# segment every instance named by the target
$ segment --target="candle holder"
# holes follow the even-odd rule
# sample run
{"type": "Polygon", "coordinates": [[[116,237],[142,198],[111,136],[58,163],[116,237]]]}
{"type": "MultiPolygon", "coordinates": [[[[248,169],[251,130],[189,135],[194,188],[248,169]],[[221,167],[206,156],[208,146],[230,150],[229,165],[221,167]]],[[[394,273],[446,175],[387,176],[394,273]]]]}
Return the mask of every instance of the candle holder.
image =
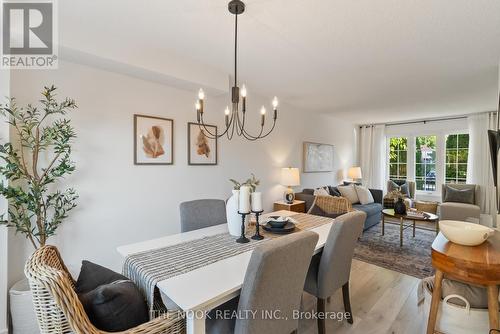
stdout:
{"type": "Polygon", "coordinates": [[[256,230],[255,234],[251,237],[251,239],[256,240],[260,240],[264,239],[264,236],[260,235],[260,230],[259,217],[264,211],[262,210],[260,211],[252,211],[253,214],[254,212],[256,219],[256,230]]]}
{"type": "Polygon", "coordinates": [[[238,213],[242,216],[241,235],[236,241],[238,243],[247,243],[251,241],[245,236],[245,220],[247,215],[251,213],[250,212],[246,213],[240,212],[238,210],[238,213]]]}

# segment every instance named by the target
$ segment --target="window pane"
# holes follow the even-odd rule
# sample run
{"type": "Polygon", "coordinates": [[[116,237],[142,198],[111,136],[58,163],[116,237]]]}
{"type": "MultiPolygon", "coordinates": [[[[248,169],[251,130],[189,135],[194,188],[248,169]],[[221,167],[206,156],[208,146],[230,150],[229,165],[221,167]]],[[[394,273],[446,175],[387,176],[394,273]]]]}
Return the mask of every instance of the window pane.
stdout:
{"type": "Polygon", "coordinates": [[[469,134],[462,134],[458,135],[458,148],[468,148],[469,146],[469,134]]]}
{"type": "Polygon", "coordinates": [[[456,163],[457,161],[457,150],[455,149],[447,149],[446,154],[446,163],[456,163]]]}
{"type": "Polygon", "coordinates": [[[407,151],[399,151],[399,155],[398,153],[399,158],[399,162],[402,163],[406,163],[407,161],[407,151]]]}
{"type": "Polygon", "coordinates": [[[406,178],[407,174],[407,165],[405,164],[400,164],[399,167],[399,176],[403,178],[406,178]]]}
{"type": "Polygon", "coordinates": [[[415,167],[415,173],[416,177],[424,177],[425,175],[425,166],[422,164],[416,164],[415,167]]]}
{"type": "Polygon", "coordinates": [[[398,155],[396,151],[391,151],[389,154],[389,159],[390,163],[397,163],[398,159],[398,155]]]}
{"type": "Polygon", "coordinates": [[[446,169],[446,178],[456,178],[457,176],[457,165],[455,164],[446,164],[445,171],[446,169]]]}
{"type": "Polygon", "coordinates": [[[448,149],[452,149],[457,148],[457,141],[458,135],[448,135],[446,139],[446,148],[448,149]]]}
{"type": "Polygon", "coordinates": [[[395,164],[390,164],[390,174],[393,175],[397,175],[397,169],[398,167],[397,166],[399,165],[395,164]]]}
{"type": "Polygon", "coordinates": [[[465,179],[467,176],[467,164],[458,164],[458,178],[465,179]]]}
{"type": "Polygon", "coordinates": [[[459,149],[457,152],[457,162],[460,163],[467,163],[468,155],[468,149],[459,149]]]}

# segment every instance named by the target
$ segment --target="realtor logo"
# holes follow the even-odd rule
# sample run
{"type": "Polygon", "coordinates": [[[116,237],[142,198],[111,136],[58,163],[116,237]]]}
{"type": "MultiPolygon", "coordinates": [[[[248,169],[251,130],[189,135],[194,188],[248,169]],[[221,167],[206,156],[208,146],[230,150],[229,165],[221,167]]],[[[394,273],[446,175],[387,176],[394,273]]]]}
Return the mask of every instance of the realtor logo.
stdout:
{"type": "Polygon", "coordinates": [[[57,45],[55,1],[10,1],[4,0],[2,3],[2,26],[1,24],[2,50],[0,68],[9,69],[46,69],[57,68],[57,45]]]}

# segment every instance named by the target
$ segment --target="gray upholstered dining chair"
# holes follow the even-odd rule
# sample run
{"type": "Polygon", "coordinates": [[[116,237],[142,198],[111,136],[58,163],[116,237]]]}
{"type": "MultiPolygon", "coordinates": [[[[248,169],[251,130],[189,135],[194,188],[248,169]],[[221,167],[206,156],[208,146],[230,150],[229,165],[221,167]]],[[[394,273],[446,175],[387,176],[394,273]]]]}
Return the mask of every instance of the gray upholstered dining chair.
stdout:
{"type": "Polygon", "coordinates": [[[298,330],[298,318],[293,316],[294,311],[300,310],[300,306],[303,287],[308,267],[314,250],[318,240],[318,234],[308,231],[304,231],[263,243],[254,249],[248,266],[239,298],[234,299],[216,309],[211,311],[206,322],[207,333],[216,334],[234,333],[239,334],[260,334],[264,333],[283,334],[289,334],[298,330]],[[236,309],[240,314],[249,316],[236,319],[217,319],[217,315],[225,310],[229,310],[231,315],[236,309]],[[268,317],[273,314],[276,318],[268,317]]]}
{"type": "MultiPolygon", "coordinates": [[[[347,314],[346,318],[349,323],[353,323],[350,301],[349,290],[349,282],[352,258],[357,240],[361,233],[366,219],[366,213],[359,211],[353,211],[336,218],[331,228],[326,242],[322,252],[313,256],[306,279],[304,290],[309,293],[317,297],[317,308],[318,312],[325,312],[325,300],[330,297],[342,286],[344,307],[347,314]]],[[[318,334],[324,334],[326,331],[325,318],[318,317],[318,334]]]]}
{"type": "Polygon", "coordinates": [[[221,224],[227,223],[225,204],[225,201],[217,199],[202,199],[198,200],[188,201],[180,204],[181,233],[221,224]]]}

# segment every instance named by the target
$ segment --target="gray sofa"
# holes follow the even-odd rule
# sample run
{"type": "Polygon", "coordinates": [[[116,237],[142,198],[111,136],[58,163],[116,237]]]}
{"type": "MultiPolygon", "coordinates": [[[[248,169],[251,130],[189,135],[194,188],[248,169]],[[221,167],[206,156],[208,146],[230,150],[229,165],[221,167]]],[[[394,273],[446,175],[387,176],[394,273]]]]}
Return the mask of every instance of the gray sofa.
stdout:
{"type": "MultiPolygon", "coordinates": [[[[364,225],[364,231],[380,222],[382,213],[381,212],[383,208],[382,204],[383,202],[383,191],[376,189],[369,189],[374,199],[374,203],[367,204],[363,205],[358,203],[353,205],[353,209],[365,212],[367,214],[367,218],[364,225]]],[[[306,208],[306,212],[308,212],[312,205],[314,201],[314,189],[309,189],[307,188],[302,190],[302,192],[295,194],[295,199],[305,201],[306,208]]],[[[330,194],[334,195],[339,192],[336,187],[328,186],[330,194]]]]}

